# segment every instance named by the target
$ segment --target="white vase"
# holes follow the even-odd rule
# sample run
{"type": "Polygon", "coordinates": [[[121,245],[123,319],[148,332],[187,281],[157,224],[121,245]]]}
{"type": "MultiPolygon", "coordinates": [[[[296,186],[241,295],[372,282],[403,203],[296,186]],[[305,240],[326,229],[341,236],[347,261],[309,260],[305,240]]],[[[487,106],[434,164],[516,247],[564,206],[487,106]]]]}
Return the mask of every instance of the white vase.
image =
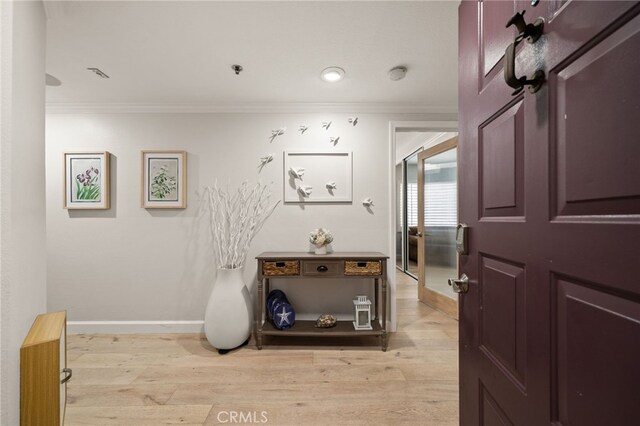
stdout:
{"type": "Polygon", "coordinates": [[[327,254],[327,247],[326,245],[324,246],[316,246],[315,249],[315,254],[322,255],[327,254]]]}
{"type": "Polygon", "coordinates": [[[205,334],[210,344],[219,350],[227,350],[239,347],[250,338],[253,314],[251,297],[242,277],[243,273],[243,267],[232,269],[219,268],[217,274],[206,309],[204,323],[205,334]]]}

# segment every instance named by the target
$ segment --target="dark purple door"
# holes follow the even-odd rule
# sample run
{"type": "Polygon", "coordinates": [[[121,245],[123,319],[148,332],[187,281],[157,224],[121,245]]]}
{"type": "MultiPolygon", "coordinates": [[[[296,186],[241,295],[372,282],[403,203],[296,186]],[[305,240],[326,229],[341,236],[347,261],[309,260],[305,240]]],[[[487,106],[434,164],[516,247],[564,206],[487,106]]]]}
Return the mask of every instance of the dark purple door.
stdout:
{"type": "Polygon", "coordinates": [[[469,255],[460,256],[460,271],[470,278],[469,291],[460,298],[460,420],[462,425],[639,425],[640,419],[640,6],[639,2],[593,1],[520,1],[473,1],[463,1],[459,9],[460,47],[460,108],[459,119],[460,221],[469,225],[469,255]],[[547,78],[539,91],[514,94],[503,78],[504,51],[516,35],[514,27],[504,28],[511,15],[524,10],[527,23],[544,18],[543,35],[534,43],[521,42],[516,51],[515,70],[518,77],[543,70],[547,78]]]}

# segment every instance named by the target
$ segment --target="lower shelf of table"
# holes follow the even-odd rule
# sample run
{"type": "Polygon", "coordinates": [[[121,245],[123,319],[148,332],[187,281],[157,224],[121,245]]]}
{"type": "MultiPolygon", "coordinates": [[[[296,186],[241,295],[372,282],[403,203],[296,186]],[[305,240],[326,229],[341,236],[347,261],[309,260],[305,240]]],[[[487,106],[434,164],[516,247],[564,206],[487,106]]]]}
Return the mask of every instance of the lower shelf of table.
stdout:
{"type": "Polygon", "coordinates": [[[293,327],[289,329],[281,330],[276,329],[270,322],[265,322],[263,325],[262,335],[281,336],[307,336],[320,337],[324,336],[328,337],[345,336],[351,337],[356,336],[380,336],[385,332],[377,321],[372,323],[373,330],[355,330],[352,321],[338,321],[335,327],[327,328],[315,328],[316,321],[304,320],[300,321],[296,321],[293,327]]]}

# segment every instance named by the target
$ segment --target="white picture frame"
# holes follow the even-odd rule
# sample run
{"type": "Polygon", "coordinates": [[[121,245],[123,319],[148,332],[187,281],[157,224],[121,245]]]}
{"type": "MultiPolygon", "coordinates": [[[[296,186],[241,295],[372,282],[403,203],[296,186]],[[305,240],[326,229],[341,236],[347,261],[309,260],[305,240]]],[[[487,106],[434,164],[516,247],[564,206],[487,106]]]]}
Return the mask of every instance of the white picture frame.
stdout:
{"type": "Polygon", "coordinates": [[[187,207],[186,201],[187,197],[187,151],[141,151],[141,187],[141,207],[147,209],[164,208],[183,209],[187,207]]]}
{"type": "Polygon", "coordinates": [[[64,182],[63,209],[78,209],[91,210],[110,209],[110,153],[106,151],[100,152],[64,152],[64,182]]]}
{"type": "Polygon", "coordinates": [[[284,203],[352,203],[352,152],[308,152],[284,151],[284,203]],[[305,169],[301,179],[294,177],[295,173],[290,172],[290,170],[305,169]],[[311,187],[310,195],[304,195],[305,190],[299,190],[298,186],[311,187]],[[335,183],[335,188],[328,188],[328,183],[335,183]]]}

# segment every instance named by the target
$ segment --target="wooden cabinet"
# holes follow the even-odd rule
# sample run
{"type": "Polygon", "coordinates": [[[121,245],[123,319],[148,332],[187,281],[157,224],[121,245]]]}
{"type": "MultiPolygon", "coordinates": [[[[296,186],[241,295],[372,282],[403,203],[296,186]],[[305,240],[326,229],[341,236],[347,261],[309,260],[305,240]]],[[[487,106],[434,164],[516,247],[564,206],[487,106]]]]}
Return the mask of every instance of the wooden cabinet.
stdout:
{"type": "Polygon", "coordinates": [[[344,337],[379,336],[382,350],[386,352],[387,346],[386,315],[387,293],[386,269],[388,257],[380,253],[366,252],[333,253],[325,255],[318,255],[307,253],[270,252],[261,254],[255,258],[258,260],[258,306],[256,330],[256,340],[258,349],[262,348],[263,336],[310,336],[323,337],[340,336],[344,337]],[[372,330],[354,330],[352,321],[339,321],[335,328],[315,328],[315,321],[297,320],[292,328],[284,330],[276,329],[267,318],[264,304],[270,289],[270,279],[291,279],[294,278],[314,279],[315,278],[330,278],[344,280],[348,283],[350,279],[371,278],[374,288],[372,330]]]}
{"type": "Polygon", "coordinates": [[[40,425],[55,426],[63,424],[66,404],[66,382],[71,378],[71,371],[66,366],[66,311],[39,315],[35,320],[20,349],[20,394],[21,426],[36,426],[40,425]]]}

